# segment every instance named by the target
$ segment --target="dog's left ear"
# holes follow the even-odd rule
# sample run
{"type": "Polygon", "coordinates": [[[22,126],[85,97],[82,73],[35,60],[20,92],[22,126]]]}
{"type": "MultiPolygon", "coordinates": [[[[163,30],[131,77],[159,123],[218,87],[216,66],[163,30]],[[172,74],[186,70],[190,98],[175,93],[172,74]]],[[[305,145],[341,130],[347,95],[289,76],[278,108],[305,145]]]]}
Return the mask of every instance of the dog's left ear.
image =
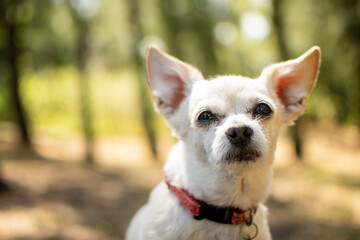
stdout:
{"type": "Polygon", "coordinates": [[[159,112],[168,117],[174,113],[182,102],[190,93],[192,85],[196,80],[203,79],[202,74],[195,68],[190,65],[179,60],[167,54],[155,45],[150,45],[147,49],[145,59],[146,74],[148,83],[153,97],[156,108],[159,112]]]}
{"type": "Polygon", "coordinates": [[[268,67],[263,71],[262,75],[264,74],[270,87],[274,89],[277,96],[283,105],[284,107],[284,122],[292,122],[303,113],[307,104],[307,100],[312,90],[316,83],[319,71],[321,55],[320,47],[312,47],[312,48],[296,59],[276,64],[268,67]]]}

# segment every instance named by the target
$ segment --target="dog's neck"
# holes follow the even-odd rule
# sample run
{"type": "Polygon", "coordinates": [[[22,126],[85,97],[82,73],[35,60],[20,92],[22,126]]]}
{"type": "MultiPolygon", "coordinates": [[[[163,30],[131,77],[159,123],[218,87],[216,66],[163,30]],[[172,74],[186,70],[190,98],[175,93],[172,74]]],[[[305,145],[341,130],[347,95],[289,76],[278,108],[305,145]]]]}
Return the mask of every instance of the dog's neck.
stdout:
{"type": "Polygon", "coordinates": [[[234,174],[230,174],[225,170],[216,170],[207,162],[199,160],[194,152],[184,142],[179,141],[172,150],[166,163],[164,169],[165,173],[173,185],[186,189],[197,198],[202,200],[210,204],[218,206],[231,206],[241,208],[250,208],[258,205],[258,203],[263,202],[268,194],[272,173],[271,166],[264,166],[240,175],[234,174]]]}

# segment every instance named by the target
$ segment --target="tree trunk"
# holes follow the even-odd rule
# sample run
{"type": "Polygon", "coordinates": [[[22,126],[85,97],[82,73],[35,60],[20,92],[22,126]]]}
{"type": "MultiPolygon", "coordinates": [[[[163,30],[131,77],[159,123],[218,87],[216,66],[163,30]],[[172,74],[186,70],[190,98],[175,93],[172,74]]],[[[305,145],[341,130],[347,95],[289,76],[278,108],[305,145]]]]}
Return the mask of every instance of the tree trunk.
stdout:
{"type": "Polygon", "coordinates": [[[138,77],[138,85],[137,83],[139,93],[141,114],[142,116],[142,123],[144,127],[150,148],[153,155],[154,159],[157,159],[157,137],[155,123],[155,118],[154,114],[153,107],[149,98],[148,89],[145,78],[144,73],[144,60],[139,53],[138,49],[141,40],[144,36],[142,25],[140,18],[139,11],[139,5],[138,0],[128,0],[127,2],[129,10],[129,22],[133,25],[131,26],[132,32],[133,40],[133,50],[134,60],[138,77]]]}
{"type": "Polygon", "coordinates": [[[91,111],[92,109],[90,89],[90,84],[89,79],[87,73],[87,61],[89,49],[88,43],[87,41],[89,37],[89,27],[88,22],[79,20],[78,25],[77,51],[77,56],[79,71],[79,82],[81,95],[80,98],[83,127],[86,143],[86,159],[87,163],[92,164],[94,163],[94,136],[93,121],[91,111]]]}
{"type": "Polygon", "coordinates": [[[19,92],[19,82],[20,82],[18,61],[20,53],[19,43],[19,39],[16,35],[19,27],[16,22],[15,15],[15,11],[14,11],[16,3],[7,4],[6,1],[1,1],[0,6],[0,11],[1,19],[4,25],[7,37],[7,54],[6,58],[9,65],[10,75],[10,89],[14,106],[16,118],[19,126],[22,142],[25,146],[30,146],[31,143],[28,128],[28,123],[23,105],[21,99],[19,92]],[[12,9],[9,9],[11,5],[12,9]]]}
{"type": "MultiPolygon", "coordinates": [[[[289,60],[290,56],[286,42],[284,23],[283,17],[282,6],[283,0],[272,0],[273,10],[272,20],[274,27],[274,32],[276,36],[279,53],[280,61],[289,60]]],[[[295,149],[298,159],[301,159],[303,155],[303,151],[302,140],[300,135],[300,131],[299,129],[303,123],[300,117],[295,125],[290,128],[290,132],[291,136],[295,149]]]]}
{"type": "Polygon", "coordinates": [[[355,77],[358,81],[352,85],[353,89],[352,95],[353,95],[355,101],[353,101],[355,105],[354,109],[349,110],[354,114],[357,121],[357,125],[360,132],[360,17],[359,12],[360,0],[348,0],[346,1],[340,1],[336,4],[341,4],[343,11],[344,19],[346,19],[345,34],[345,38],[347,38],[350,43],[351,48],[354,58],[355,73],[355,77]]]}
{"type": "Polygon", "coordinates": [[[94,132],[92,115],[91,111],[92,109],[90,89],[90,84],[89,79],[87,73],[87,62],[89,55],[89,49],[90,29],[89,20],[85,19],[78,15],[77,11],[73,7],[69,6],[71,10],[73,18],[77,27],[77,31],[76,44],[77,48],[76,57],[76,65],[79,71],[78,82],[79,86],[80,98],[80,108],[82,123],[83,131],[85,139],[85,157],[86,163],[90,164],[94,164],[94,132]]]}

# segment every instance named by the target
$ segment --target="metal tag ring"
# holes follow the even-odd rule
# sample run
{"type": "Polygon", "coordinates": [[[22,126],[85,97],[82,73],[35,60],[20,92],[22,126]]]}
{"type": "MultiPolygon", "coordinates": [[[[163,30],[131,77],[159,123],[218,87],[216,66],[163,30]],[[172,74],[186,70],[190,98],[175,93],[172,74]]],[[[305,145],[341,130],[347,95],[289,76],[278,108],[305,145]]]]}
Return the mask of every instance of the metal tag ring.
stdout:
{"type": "Polygon", "coordinates": [[[258,227],[254,222],[248,227],[253,226],[255,227],[255,233],[252,237],[248,235],[248,236],[243,239],[248,240],[252,240],[256,238],[258,234],[258,227]]]}

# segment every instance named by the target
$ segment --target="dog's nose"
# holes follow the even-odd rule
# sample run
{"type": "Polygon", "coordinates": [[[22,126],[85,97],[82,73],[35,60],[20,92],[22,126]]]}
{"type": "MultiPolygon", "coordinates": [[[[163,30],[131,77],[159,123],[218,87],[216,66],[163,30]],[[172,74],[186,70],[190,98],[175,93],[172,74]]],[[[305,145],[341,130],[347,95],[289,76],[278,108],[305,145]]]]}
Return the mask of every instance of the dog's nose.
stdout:
{"type": "Polygon", "coordinates": [[[233,145],[238,146],[245,146],[250,142],[251,138],[253,135],[253,130],[249,127],[246,126],[242,127],[236,127],[228,129],[228,130],[226,133],[228,139],[233,145]]]}

